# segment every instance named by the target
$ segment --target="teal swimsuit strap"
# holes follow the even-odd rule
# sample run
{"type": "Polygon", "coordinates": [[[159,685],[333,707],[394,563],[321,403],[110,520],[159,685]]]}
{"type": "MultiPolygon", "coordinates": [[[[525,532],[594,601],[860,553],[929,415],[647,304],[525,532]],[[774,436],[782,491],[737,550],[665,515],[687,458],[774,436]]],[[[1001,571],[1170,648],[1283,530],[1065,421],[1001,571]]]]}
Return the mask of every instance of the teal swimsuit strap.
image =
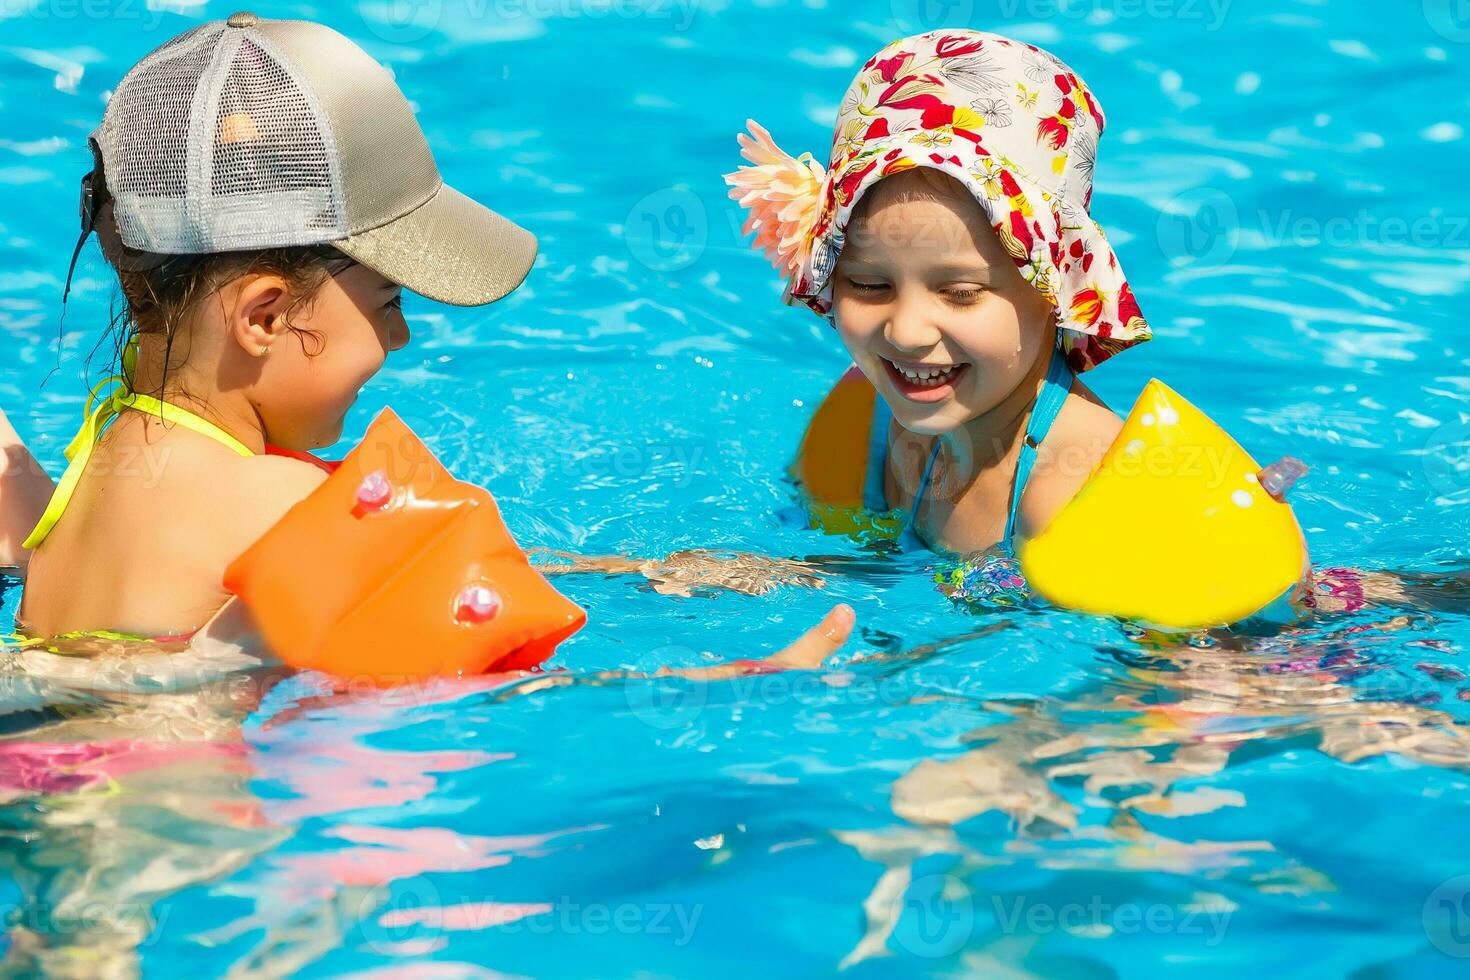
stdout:
{"type": "Polygon", "coordinates": [[[1060,348],[1056,348],[1053,353],[1044,383],[1031,412],[1021,450],[1013,486],[1006,527],[1002,543],[1007,548],[1011,547],[1022,498],[1037,459],[1037,449],[1044,440],[1060,412],[1070,391],[1073,375],[1060,348]]]}
{"type": "MultiPolygon", "coordinates": [[[[1015,527],[1021,498],[1035,464],[1038,447],[1045,438],[1059,413],[1070,390],[1073,375],[1061,350],[1057,348],[1054,352],[1042,387],[1029,419],[1013,486],[1003,544],[1009,549],[1015,527]]],[[[888,450],[888,437],[892,415],[885,401],[880,396],[875,401],[869,436],[868,466],[864,489],[864,507],[877,514],[889,510],[884,484],[888,450]]],[[[916,530],[920,506],[926,494],[941,445],[937,439],[928,459],[919,486],[899,540],[905,550],[920,550],[926,547],[916,530]]]]}
{"type": "MultiPolygon", "coordinates": [[[[880,514],[889,510],[884,482],[888,452],[888,439],[893,413],[881,395],[875,399],[869,434],[869,443],[864,490],[864,508],[871,512],[880,514]]],[[[919,487],[898,539],[901,548],[906,551],[926,550],[926,546],[915,530],[920,505],[928,488],[940,445],[937,439],[923,471],[919,487]]]]}
{"type": "Polygon", "coordinates": [[[888,449],[888,437],[893,414],[882,395],[875,397],[872,417],[870,426],[866,476],[864,486],[864,508],[874,514],[889,511],[884,483],[888,449]]]}
{"type": "Polygon", "coordinates": [[[901,535],[901,542],[906,550],[917,550],[927,547],[916,531],[919,513],[931,481],[932,472],[942,444],[940,439],[936,438],[923,471],[920,483],[915,493],[912,506],[901,535]]]}

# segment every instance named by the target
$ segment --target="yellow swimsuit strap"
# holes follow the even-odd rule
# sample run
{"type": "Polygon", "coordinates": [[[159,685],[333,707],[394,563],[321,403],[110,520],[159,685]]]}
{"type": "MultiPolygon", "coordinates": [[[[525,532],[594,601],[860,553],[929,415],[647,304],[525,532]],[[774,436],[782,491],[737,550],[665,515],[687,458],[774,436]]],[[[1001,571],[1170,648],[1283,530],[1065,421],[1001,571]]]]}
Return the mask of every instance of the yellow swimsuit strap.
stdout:
{"type": "MultiPolygon", "coordinates": [[[[124,410],[131,409],[151,413],[216,441],[242,456],[254,456],[254,452],[234,437],[209,421],[186,409],[131,391],[128,377],[115,375],[107,378],[94,387],[87,401],[82,425],[64,453],[68,464],[42,517],[23,544],[25,549],[33,549],[41,544],[60,519],[73,494],[97,441],[110,422],[124,410]],[[99,402],[99,394],[109,386],[115,386],[110,394],[99,402]]],[[[129,359],[125,354],[124,363],[126,371],[129,359]]]]}

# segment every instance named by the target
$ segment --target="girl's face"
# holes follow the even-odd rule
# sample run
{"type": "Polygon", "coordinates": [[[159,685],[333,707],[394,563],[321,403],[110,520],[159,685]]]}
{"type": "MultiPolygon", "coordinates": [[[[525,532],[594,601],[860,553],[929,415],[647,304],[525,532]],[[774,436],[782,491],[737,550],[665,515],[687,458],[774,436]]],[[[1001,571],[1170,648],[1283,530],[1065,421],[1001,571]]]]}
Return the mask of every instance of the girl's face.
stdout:
{"type": "Polygon", "coordinates": [[[1055,340],[1050,301],[1026,282],[1002,246],[984,211],[960,183],[937,171],[915,169],[882,180],[865,195],[847,228],[847,238],[834,274],[833,307],[837,329],[852,358],[886,400],[901,426],[929,436],[950,432],[996,407],[1022,383],[1039,357],[1055,340]]]}
{"type": "Polygon", "coordinates": [[[260,373],[253,400],[271,441],[288,449],[309,450],[331,445],[340,439],[346,416],[364,385],[382,368],[387,354],[406,345],[410,334],[401,310],[401,287],[363,265],[355,264],[326,280],[312,299],[290,315],[289,324],[303,333],[283,332],[269,344],[269,353],[260,357],[260,373]]]}

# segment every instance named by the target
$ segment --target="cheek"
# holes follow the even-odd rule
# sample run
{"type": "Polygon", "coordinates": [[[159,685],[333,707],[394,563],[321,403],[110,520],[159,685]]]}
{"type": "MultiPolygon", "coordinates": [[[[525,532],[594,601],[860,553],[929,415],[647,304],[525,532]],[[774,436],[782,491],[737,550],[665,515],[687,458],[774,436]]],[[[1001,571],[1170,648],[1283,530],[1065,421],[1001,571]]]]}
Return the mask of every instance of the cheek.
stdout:
{"type": "Polygon", "coordinates": [[[834,320],[837,332],[844,345],[853,353],[866,349],[870,343],[882,330],[883,316],[874,310],[878,309],[874,305],[845,302],[839,299],[833,305],[834,320]]]}
{"type": "Polygon", "coordinates": [[[1004,295],[994,293],[956,319],[956,326],[951,335],[973,359],[1002,365],[1020,361],[1028,363],[1036,345],[1040,340],[1045,318],[1036,323],[1033,309],[1019,305],[1004,295]]]}

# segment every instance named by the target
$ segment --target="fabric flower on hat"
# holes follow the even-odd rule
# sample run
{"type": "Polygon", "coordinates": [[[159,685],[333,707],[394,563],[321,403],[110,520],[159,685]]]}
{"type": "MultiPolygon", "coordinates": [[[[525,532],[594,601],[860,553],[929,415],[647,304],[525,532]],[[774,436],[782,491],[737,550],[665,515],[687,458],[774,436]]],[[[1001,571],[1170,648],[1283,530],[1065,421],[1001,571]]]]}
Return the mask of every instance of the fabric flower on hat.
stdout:
{"type": "Polygon", "coordinates": [[[807,153],[796,159],[778,147],[768,132],[751,120],[749,136],[740,134],[741,155],[750,163],[725,177],[734,198],[750,211],[746,230],[788,280],[787,297],[825,316],[831,313],[831,277],[845,240],[847,224],[862,195],[879,180],[914,167],[929,167],[948,174],[969,188],[1024,278],[1051,301],[1058,314],[1061,342],[1073,371],[1084,371],[1151,335],[1116,255],[1090,211],[1097,146],[1106,123],[1102,107],[1083,80],[1057,58],[1036,46],[981,31],[953,30],[926,33],[891,43],[862,66],[841,102],[827,168],[822,167],[807,153]]]}

